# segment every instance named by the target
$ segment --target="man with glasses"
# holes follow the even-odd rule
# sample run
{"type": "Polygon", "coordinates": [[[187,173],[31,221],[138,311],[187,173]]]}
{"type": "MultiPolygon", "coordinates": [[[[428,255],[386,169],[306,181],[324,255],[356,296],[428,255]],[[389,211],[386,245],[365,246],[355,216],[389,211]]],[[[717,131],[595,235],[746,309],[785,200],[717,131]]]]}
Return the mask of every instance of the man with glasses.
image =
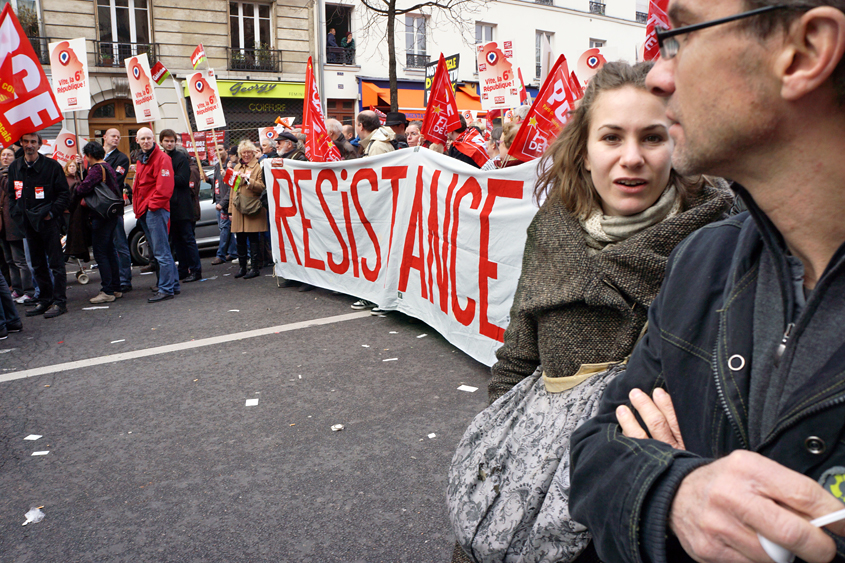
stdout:
{"type": "Polygon", "coordinates": [[[631,357],[626,372],[607,387],[599,415],[581,427],[572,437],[571,513],[573,518],[589,528],[602,561],[682,561],[771,562],[772,542],[782,548],[781,560],[789,561],[789,552],[808,562],[845,561],[845,521],[820,529],[808,521],[845,508],[845,164],[845,63],[845,1],[774,2],[730,0],[670,0],[668,13],[673,29],[657,31],[662,55],[647,78],[651,92],[666,98],[674,143],[673,166],[683,174],[705,173],[732,179],[750,211],[697,231],[677,248],[670,259],[663,287],[650,310],[648,332],[631,357]]]}

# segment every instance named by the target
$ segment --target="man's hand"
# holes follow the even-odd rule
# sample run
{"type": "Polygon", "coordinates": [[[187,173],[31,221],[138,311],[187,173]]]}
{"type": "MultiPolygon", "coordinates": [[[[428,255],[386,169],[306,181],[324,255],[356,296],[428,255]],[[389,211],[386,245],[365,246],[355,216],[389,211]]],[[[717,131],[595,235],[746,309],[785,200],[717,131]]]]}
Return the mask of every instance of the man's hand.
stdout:
{"type": "Polygon", "coordinates": [[[631,410],[626,406],[619,406],[616,411],[617,419],[626,437],[637,439],[653,439],[661,441],[680,451],[685,449],[678,422],[671,398],[667,392],[660,387],[654,390],[653,399],[639,389],[633,389],[628,396],[632,404],[647,426],[648,433],[642,428],[631,410]]]}
{"type": "MultiPolygon", "coordinates": [[[[728,563],[770,562],[758,539],[758,534],[787,549],[809,563],[827,563],[836,556],[834,541],[820,529],[810,524],[810,520],[842,509],[842,504],[814,481],[756,453],[745,451],[736,451],[730,455],[693,471],[681,483],[672,504],[669,524],[683,547],[696,561],[728,563]]],[[[840,521],[827,528],[835,534],[845,535],[845,522],[840,521]]]]}
{"type": "Polygon", "coordinates": [[[217,210],[221,210],[223,209],[221,205],[220,204],[216,204],[216,208],[217,210]]]}

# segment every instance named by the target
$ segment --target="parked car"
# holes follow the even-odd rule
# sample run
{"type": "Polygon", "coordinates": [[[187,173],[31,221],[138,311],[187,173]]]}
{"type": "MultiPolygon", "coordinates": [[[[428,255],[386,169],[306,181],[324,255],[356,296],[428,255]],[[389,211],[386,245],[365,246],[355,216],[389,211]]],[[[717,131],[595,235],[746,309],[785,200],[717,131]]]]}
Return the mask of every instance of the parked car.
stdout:
{"type": "MultiPolygon", "coordinates": [[[[195,232],[197,244],[200,249],[209,248],[217,248],[219,244],[219,233],[216,208],[212,200],[212,185],[207,181],[202,181],[199,194],[201,217],[197,223],[195,232]]],[[[124,225],[129,245],[130,252],[133,263],[140,265],[147,265],[150,261],[151,252],[144,233],[137,221],[132,206],[127,206],[124,212],[124,225]]],[[[213,174],[213,168],[204,168],[206,180],[213,174]]]]}

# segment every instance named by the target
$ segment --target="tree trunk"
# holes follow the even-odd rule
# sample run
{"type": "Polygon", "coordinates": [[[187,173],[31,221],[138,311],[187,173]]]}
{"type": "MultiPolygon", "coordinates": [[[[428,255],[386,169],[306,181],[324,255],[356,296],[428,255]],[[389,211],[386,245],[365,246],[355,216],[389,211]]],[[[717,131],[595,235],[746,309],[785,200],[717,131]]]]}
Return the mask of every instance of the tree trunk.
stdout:
{"type": "Polygon", "coordinates": [[[387,24],[388,57],[389,69],[390,97],[391,111],[398,112],[398,99],[397,76],[395,44],[396,0],[389,0],[388,7],[387,24]]]}

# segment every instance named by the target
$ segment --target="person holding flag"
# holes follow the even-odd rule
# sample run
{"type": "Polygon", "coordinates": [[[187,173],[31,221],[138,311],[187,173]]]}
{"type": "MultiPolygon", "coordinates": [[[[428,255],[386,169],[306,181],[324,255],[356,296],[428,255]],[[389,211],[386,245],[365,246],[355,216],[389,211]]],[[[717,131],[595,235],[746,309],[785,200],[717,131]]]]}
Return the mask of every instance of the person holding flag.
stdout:
{"type": "Polygon", "coordinates": [[[451,143],[447,155],[479,169],[486,165],[489,159],[486,149],[486,142],[481,132],[476,127],[468,127],[465,119],[463,115],[459,115],[460,127],[447,135],[451,143]]]}
{"type": "Polygon", "coordinates": [[[231,218],[231,232],[236,234],[239,264],[240,267],[234,278],[251,279],[260,276],[261,263],[259,249],[259,234],[265,232],[267,225],[267,211],[260,203],[261,196],[265,189],[262,168],[256,157],[257,148],[250,140],[242,140],[238,147],[239,162],[235,167],[232,174],[227,174],[232,183],[229,210],[231,218]],[[250,255],[250,272],[247,271],[247,249],[250,255]]]}

